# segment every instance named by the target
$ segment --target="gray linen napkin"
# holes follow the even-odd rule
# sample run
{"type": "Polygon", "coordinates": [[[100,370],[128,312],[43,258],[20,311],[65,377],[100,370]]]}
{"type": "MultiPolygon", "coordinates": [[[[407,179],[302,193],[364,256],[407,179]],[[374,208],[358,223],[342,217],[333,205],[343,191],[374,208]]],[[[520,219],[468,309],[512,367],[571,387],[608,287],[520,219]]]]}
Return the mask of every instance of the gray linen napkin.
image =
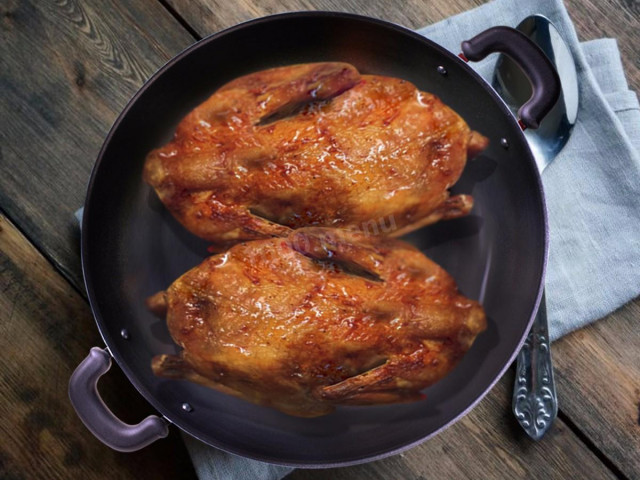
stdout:
{"type": "MultiPolygon", "coordinates": [[[[499,25],[515,26],[528,15],[539,13],[549,18],[568,42],[577,64],[581,101],[577,124],[570,140],[555,160],[545,171],[543,177],[549,215],[550,251],[546,282],[548,310],[552,340],[604,316],[640,294],[640,134],[640,108],[636,94],[628,89],[615,39],[605,39],[579,43],[573,26],[561,0],[546,0],[535,2],[524,0],[497,0],[418,31],[457,54],[462,41],[489,27],[499,25]]],[[[184,439],[200,479],[231,480],[279,480],[293,469],[247,459],[212,448],[185,434],[184,439]]],[[[481,62],[470,65],[490,82],[497,55],[493,55],[481,62]]]]}
{"type": "MultiPolygon", "coordinates": [[[[546,279],[546,293],[551,340],[603,317],[640,294],[640,141],[640,110],[636,94],[628,89],[615,39],[603,39],[579,44],[573,25],[561,0],[496,0],[490,3],[422,29],[418,32],[456,53],[460,52],[460,42],[492,26],[499,25],[515,26],[527,16],[539,13],[550,19],[568,43],[576,62],[580,93],[578,120],[570,140],[542,176],[546,197],[549,220],[550,248],[546,279]]],[[[492,55],[481,62],[469,65],[490,82],[498,55],[492,55]]]]}

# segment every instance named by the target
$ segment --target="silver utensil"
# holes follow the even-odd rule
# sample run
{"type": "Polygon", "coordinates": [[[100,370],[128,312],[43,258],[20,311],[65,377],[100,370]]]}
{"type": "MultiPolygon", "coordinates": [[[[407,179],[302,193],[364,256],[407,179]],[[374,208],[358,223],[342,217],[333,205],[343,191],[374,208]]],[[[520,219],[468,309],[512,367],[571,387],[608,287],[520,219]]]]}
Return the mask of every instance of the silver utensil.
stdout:
{"type": "MultiPolygon", "coordinates": [[[[561,96],[554,107],[541,123],[538,129],[526,129],[524,133],[531,149],[540,173],[549,165],[568,140],[577,117],[579,95],[576,68],[571,52],[557,30],[547,18],[541,15],[526,17],[516,28],[531,38],[545,53],[557,69],[562,87],[561,96]]],[[[557,400],[549,340],[545,298],[544,293],[540,306],[529,334],[517,358],[517,366],[512,405],[514,415],[527,434],[535,440],[541,439],[557,415],[557,400]]],[[[492,85],[514,113],[531,95],[531,87],[525,75],[509,57],[502,55],[498,61],[492,85]]]]}

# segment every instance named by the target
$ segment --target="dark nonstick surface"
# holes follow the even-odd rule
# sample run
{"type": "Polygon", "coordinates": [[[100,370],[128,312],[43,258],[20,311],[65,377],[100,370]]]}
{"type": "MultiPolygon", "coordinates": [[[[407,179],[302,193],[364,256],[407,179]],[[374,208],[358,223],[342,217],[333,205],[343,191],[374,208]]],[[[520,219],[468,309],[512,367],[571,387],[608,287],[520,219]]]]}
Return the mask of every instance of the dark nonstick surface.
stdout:
{"type": "Polygon", "coordinates": [[[429,437],[467,412],[493,385],[509,365],[522,342],[539,301],[546,257],[546,218],[540,180],[520,127],[493,91],[461,60],[420,36],[402,28],[376,20],[343,14],[304,13],[273,16],[246,23],[200,41],[167,64],[140,90],[116,122],[103,147],[93,173],[86,202],[82,238],[83,267],[90,300],[101,333],[114,358],[140,392],[164,416],[195,437],[230,452],[274,463],[315,467],[354,464],[391,454],[429,437]],[[178,352],[164,323],[146,311],[143,300],[207,257],[206,244],[188,233],[171,217],[140,177],[146,153],[169,140],[181,118],[227,81],[250,72],[276,66],[313,61],[344,61],[354,64],[361,72],[401,77],[439,96],[492,142],[486,153],[469,163],[454,191],[473,194],[476,203],[471,216],[427,227],[407,237],[454,276],[463,294],[482,302],[488,315],[488,330],[481,335],[456,370],[425,392],[428,399],[412,404],[369,407],[342,407],[329,416],[305,420],[242,401],[188,382],[159,379],[153,375],[149,363],[155,354],[178,352]],[[194,406],[190,413],[180,408],[184,401],[194,406]],[[131,333],[127,341],[119,334],[123,327],[131,333]],[[446,67],[447,76],[436,72],[439,65],[446,67]],[[502,137],[508,139],[508,149],[499,145],[502,137]]]}

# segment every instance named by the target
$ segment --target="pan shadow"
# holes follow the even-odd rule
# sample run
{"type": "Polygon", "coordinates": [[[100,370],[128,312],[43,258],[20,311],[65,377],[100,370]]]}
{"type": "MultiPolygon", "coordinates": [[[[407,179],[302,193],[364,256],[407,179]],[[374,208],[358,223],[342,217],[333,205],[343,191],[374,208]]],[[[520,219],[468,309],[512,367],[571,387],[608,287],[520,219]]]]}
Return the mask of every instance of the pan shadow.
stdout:
{"type": "Polygon", "coordinates": [[[169,241],[177,247],[183,247],[193,254],[203,259],[210,255],[207,250],[210,243],[198,237],[191,233],[182,225],[178,222],[162,203],[154,191],[150,189],[148,193],[147,202],[149,208],[161,217],[160,222],[162,229],[168,230],[162,236],[169,237],[169,241]]]}
{"type": "Polygon", "coordinates": [[[483,219],[475,215],[467,215],[467,216],[434,224],[415,231],[401,238],[411,244],[423,252],[445,243],[476,236],[482,228],[483,224],[483,219]]]}
{"type": "Polygon", "coordinates": [[[458,194],[463,193],[472,194],[475,186],[475,185],[487,179],[494,173],[498,166],[497,162],[485,154],[482,154],[472,160],[468,161],[462,174],[458,181],[452,188],[452,192],[458,194]]]}

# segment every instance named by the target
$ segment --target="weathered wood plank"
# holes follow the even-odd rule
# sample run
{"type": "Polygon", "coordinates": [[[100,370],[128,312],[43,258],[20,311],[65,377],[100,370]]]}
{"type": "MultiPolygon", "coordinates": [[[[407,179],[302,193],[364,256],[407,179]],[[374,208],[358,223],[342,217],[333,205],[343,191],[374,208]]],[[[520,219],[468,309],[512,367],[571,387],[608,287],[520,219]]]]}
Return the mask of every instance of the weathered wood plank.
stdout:
{"type": "Polygon", "coordinates": [[[640,478],[640,297],[606,318],[572,334],[553,344],[554,358],[557,368],[556,380],[558,384],[560,405],[564,413],[629,478],[640,478]]]}
{"type": "Polygon", "coordinates": [[[226,6],[225,2],[217,0],[210,1],[168,0],[168,4],[190,25],[202,36],[212,33],[244,21],[263,16],[290,11],[309,10],[323,10],[355,13],[383,19],[416,29],[485,3],[488,0],[440,0],[430,1],[412,0],[400,3],[383,0],[362,1],[358,0],[269,0],[258,2],[242,0],[233,3],[233,7],[226,6]]]}
{"type": "Polygon", "coordinates": [[[175,54],[193,42],[192,38],[158,2],[113,2],[101,0],[90,2],[72,0],[45,2],[8,0],[0,5],[0,55],[2,59],[0,107],[0,204],[8,216],[19,224],[28,237],[78,285],[82,286],[76,229],[72,213],[83,204],[90,172],[102,143],[111,125],[130,97],[153,72],[175,54]]]}
{"type": "MultiPolygon", "coordinates": [[[[4,216],[0,215],[0,350],[2,354],[0,373],[0,414],[3,420],[0,424],[0,478],[15,479],[55,478],[60,479],[135,478],[196,478],[186,450],[176,429],[172,429],[170,436],[136,453],[125,454],[116,452],[98,442],[78,419],[67,397],[68,380],[74,368],[86,356],[91,345],[102,345],[90,310],[86,302],[52,266],[4,216]]],[[[116,366],[100,381],[100,388],[108,405],[126,422],[135,423],[153,412],[116,366]]]]}
{"type": "MultiPolygon", "coordinates": [[[[152,447],[151,451],[127,457],[99,444],[78,420],[69,403],[66,393],[70,373],[87,353],[87,345],[101,345],[92,316],[85,302],[51,266],[4,217],[0,217],[0,348],[3,352],[2,385],[2,445],[3,466],[7,473],[21,474],[28,478],[36,478],[43,467],[33,462],[38,457],[53,472],[66,472],[75,478],[100,478],[100,470],[113,466],[113,472],[125,474],[139,474],[149,478],[164,470],[156,467],[158,458],[165,458],[169,450],[178,452],[163,468],[173,466],[176,473],[190,465],[178,436],[152,447]]],[[[127,421],[135,422],[152,412],[116,367],[101,383],[107,402],[127,421]]]]}
{"type": "Polygon", "coordinates": [[[365,465],[322,471],[294,471],[286,480],[299,480],[332,479],[338,480],[377,479],[458,479],[481,478],[580,478],[588,471],[590,479],[615,478],[610,472],[561,420],[556,422],[542,442],[534,442],[527,438],[515,421],[509,407],[514,372],[509,372],[474,410],[459,422],[435,437],[401,455],[365,465]]]}
{"type": "Polygon", "coordinates": [[[636,0],[564,0],[570,15],[575,25],[580,40],[589,40],[608,37],[617,39],[621,54],[623,64],[630,88],[636,92],[640,92],[640,3],[636,0]]]}
{"type": "MultiPolygon", "coordinates": [[[[384,19],[415,29],[438,21],[485,3],[488,0],[434,0],[430,1],[412,0],[400,3],[383,0],[362,1],[354,0],[268,0],[257,3],[247,0],[234,1],[232,7],[220,1],[167,0],[172,8],[199,34],[203,36],[244,21],[261,16],[295,10],[329,10],[356,13],[384,19]]],[[[565,0],[569,13],[575,24],[580,40],[587,40],[605,37],[613,37],[618,39],[624,65],[631,89],[640,91],[640,62],[638,54],[638,45],[640,45],[640,3],[636,1],[620,0],[565,0]]]]}

